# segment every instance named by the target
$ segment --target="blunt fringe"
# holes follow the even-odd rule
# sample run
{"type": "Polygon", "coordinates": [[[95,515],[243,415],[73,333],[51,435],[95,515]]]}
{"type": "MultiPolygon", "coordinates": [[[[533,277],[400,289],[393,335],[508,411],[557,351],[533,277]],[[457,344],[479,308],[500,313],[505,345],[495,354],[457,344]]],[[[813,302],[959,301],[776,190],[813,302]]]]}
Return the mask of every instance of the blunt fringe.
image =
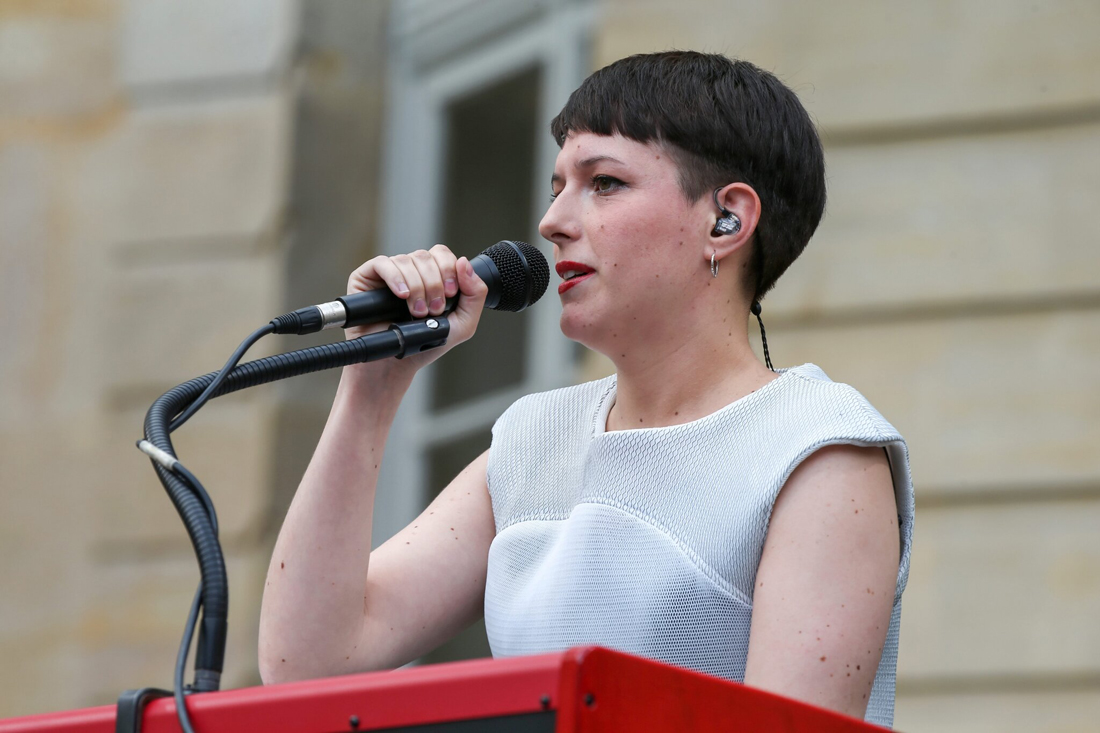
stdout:
{"type": "Polygon", "coordinates": [[[687,201],[694,202],[721,186],[740,181],[754,188],[761,201],[761,216],[756,230],[753,263],[746,286],[759,301],[804,249],[822,218],[826,200],[824,155],[816,128],[796,95],[772,74],[748,62],[686,50],[629,56],[592,73],[572,95],[551,124],[551,134],[561,147],[570,133],[618,134],[642,143],[656,142],[669,149],[679,169],[679,185],[687,201]]]}

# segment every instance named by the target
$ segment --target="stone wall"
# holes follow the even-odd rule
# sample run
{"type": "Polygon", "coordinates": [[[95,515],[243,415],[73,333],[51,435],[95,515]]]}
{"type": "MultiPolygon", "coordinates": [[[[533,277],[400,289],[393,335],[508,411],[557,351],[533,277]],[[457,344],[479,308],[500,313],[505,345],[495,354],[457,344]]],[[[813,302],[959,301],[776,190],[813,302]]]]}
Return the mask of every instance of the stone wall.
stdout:
{"type": "MultiPolygon", "coordinates": [[[[1094,3],[936,2],[909,4],[608,0],[594,35],[594,67],[635,52],[681,47],[729,53],[772,70],[796,90],[824,131],[830,191],[827,215],[809,248],[763,305],[776,366],[814,361],[835,379],[856,385],[910,440],[918,507],[913,565],[903,618],[896,725],[912,730],[1090,730],[1100,711],[1100,452],[1100,391],[1092,364],[1100,358],[1100,225],[1092,210],[1100,196],[1100,13],[1094,3]]],[[[146,460],[133,448],[146,407],[163,389],[219,366],[242,337],[277,312],[329,298],[375,246],[387,3],[356,0],[191,0],[0,0],[0,309],[8,329],[0,345],[0,688],[0,717],[111,702],[127,686],[167,685],[197,571],[186,536],[146,460]]],[[[215,494],[232,582],[226,687],[255,684],[255,629],[270,544],[328,411],[334,374],[249,391],[214,402],[178,434],[177,451],[215,494]]],[[[590,356],[587,375],[605,374],[609,364],[590,356]]],[[[272,339],[256,355],[292,346],[272,339]]]]}
{"type": "MultiPolygon", "coordinates": [[[[896,724],[901,730],[971,731],[1092,730],[1100,707],[1100,456],[1100,386],[1095,365],[1100,358],[1100,221],[1094,214],[1100,181],[1100,7],[1090,3],[938,2],[901,4],[620,0],[609,3],[596,42],[595,67],[632,53],[680,47],[726,53],[773,71],[797,92],[823,131],[830,195],[824,221],[807,250],[763,303],[769,346],[777,367],[814,361],[835,380],[855,384],[909,441],[917,499],[914,557],[903,609],[896,724]]],[[[610,364],[593,355],[587,373],[606,374],[610,364]]]]}
{"type": "MultiPolygon", "coordinates": [[[[199,572],[185,531],[146,460],[134,448],[148,404],[172,385],[220,366],[241,338],[279,312],[344,292],[347,272],[372,250],[386,4],[323,0],[304,7],[291,0],[132,0],[0,1],[0,309],[10,327],[0,347],[0,674],[0,717],[112,702],[123,689],[148,685],[170,687],[175,655],[199,572]]],[[[210,489],[218,509],[230,580],[230,620],[224,687],[257,684],[256,641],[260,594],[275,530],[317,435],[300,439],[319,418],[299,405],[324,385],[322,378],[245,392],[214,401],[174,437],[178,453],[210,489]]],[[[250,357],[302,345],[269,338],[250,357]]]]}

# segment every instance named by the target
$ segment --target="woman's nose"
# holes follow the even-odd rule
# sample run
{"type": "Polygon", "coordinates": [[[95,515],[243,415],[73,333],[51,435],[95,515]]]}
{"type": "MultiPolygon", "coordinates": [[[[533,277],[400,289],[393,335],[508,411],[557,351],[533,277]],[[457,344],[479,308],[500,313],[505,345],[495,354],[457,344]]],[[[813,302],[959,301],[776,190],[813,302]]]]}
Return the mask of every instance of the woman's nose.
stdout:
{"type": "Polygon", "coordinates": [[[539,233],[545,239],[559,245],[578,238],[580,233],[580,227],[573,214],[567,198],[563,192],[554,199],[539,224],[539,233]]]}

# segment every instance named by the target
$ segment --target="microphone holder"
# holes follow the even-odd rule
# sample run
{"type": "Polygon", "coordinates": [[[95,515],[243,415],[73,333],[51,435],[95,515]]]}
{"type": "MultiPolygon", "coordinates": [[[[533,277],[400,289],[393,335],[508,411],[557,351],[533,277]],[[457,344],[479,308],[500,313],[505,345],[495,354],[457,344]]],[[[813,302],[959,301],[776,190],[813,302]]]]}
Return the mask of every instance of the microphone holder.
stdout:
{"type": "MultiPolygon", "coordinates": [[[[444,345],[449,335],[449,322],[445,316],[393,324],[389,329],[350,340],[303,349],[251,361],[234,367],[211,397],[220,396],[258,385],[318,371],[393,357],[399,358],[444,345]]],[[[194,693],[219,689],[226,642],[228,606],[228,582],[223,553],[210,516],[196,491],[167,466],[154,459],[153,466],[183,521],[198,559],[201,574],[202,618],[195,658],[194,693]]],[[[144,438],[173,459],[175,454],[170,435],[170,422],[202,393],[219,373],[212,372],[179,385],[159,397],[148,410],[144,423],[144,438]]],[[[131,700],[129,704],[140,706],[144,701],[131,700]]],[[[120,716],[124,694],[120,701],[120,716]]]]}

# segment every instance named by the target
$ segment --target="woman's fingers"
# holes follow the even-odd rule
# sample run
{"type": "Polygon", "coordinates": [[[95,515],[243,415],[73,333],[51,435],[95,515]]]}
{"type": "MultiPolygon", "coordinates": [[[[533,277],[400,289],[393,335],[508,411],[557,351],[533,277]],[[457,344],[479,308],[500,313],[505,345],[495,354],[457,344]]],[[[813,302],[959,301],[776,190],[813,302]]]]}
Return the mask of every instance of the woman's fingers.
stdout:
{"type": "Polygon", "coordinates": [[[410,292],[406,277],[391,259],[385,256],[378,256],[364,263],[350,274],[346,291],[350,294],[388,287],[394,293],[403,298],[408,296],[410,292]]]}
{"type": "Polygon", "coordinates": [[[357,292],[385,288],[406,300],[412,317],[417,318],[443,314],[448,298],[458,297],[457,307],[451,317],[451,343],[459,343],[472,336],[480,317],[488,291],[486,284],[479,278],[466,257],[458,258],[446,245],[438,244],[427,250],[421,250],[408,254],[376,257],[357,268],[349,278],[348,292],[357,292]]]}
{"type": "Polygon", "coordinates": [[[412,312],[414,316],[421,317],[429,314],[438,315],[442,313],[445,303],[443,280],[438,264],[432,254],[424,250],[418,250],[411,255],[411,260],[418,273],[423,284],[423,293],[414,302],[412,312]]]}
{"type": "MultiPolygon", "coordinates": [[[[348,293],[386,288],[405,300],[414,319],[443,314],[448,298],[457,298],[457,306],[448,316],[450,328],[447,344],[407,358],[401,364],[415,371],[437,359],[455,346],[471,338],[476,330],[488,293],[488,287],[475,272],[467,257],[457,258],[445,245],[437,244],[430,251],[419,250],[410,254],[376,257],[360,266],[349,276],[348,293]]],[[[354,338],[386,328],[386,324],[376,323],[345,329],[346,338],[354,338]]]]}
{"type": "Polygon", "coordinates": [[[427,313],[425,294],[425,286],[420,272],[411,255],[401,254],[389,259],[400,272],[402,278],[410,291],[405,297],[411,313],[414,317],[424,317],[427,313]]]}
{"type": "Polygon", "coordinates": [[[444,245],[438,243],[429,251],[435,260],[443,280],[444,292],[444,298],[454,297],[459,291],[457,276],[457,258],[451,250],[444,245]]]}

